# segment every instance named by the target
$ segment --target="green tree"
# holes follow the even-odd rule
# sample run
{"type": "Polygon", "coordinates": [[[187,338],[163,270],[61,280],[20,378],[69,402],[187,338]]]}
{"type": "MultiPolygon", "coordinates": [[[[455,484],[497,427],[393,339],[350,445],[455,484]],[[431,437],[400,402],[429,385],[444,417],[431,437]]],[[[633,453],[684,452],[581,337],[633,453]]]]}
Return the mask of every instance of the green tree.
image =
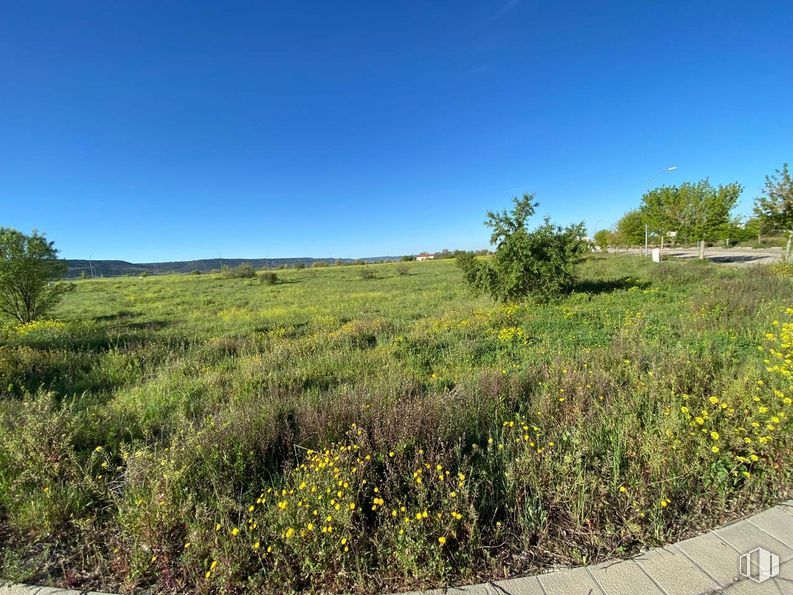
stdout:
{"type": "Polygon", "coordinates": [[[625,213],[616,224],[616,242],[628,246],[643,245],[645,238],[645,223],[643,215],[640,210],[632,210],[625,213]]]}
{"type": "Polygon", "coordinates": [[[613,243],[613,233],[608,230],[603,229],[596,231],[593,237],[595,243],[601,250],[606,251],[609,246],[613,243]]]}
{"type": "Polygon", "coordinates": [[[724,239],[731,243],[737,243],[749,241],[756,239],[758,235],[757,230],[758,219],[750,219],[744,222],[740,217],[732,217],[724,230],[724,239]]]}
{"type": "Polygon", "coordinates": [[[664,238],[671,232],[675,232],[682,241],[698,241],[700,246],[700,258],[704,258],[704,241],[726,236],[732,211],[742,191],[741,184],[732,183],[715,187],[705,179],[695,183],[685,183],[679,186],[664,186],[647,192],[642,198],[641,212],[645,220],[652,230],[660,234],[662,247],[664,238]]]}
{"type": "Polygon", "coordinates": [[[748,237],[741,241],[744,241],[752,239],[756,239],[759,243],[761,239],[762,233],[763,224],[760,218],[758,216],[749,218],[743,225],[743,229],[747,232],[748,237]]]}
{"type": "Polygon", "coordinates": [[[650,231],[660,235],[662,249],[664,239],[669,232],[675,231],[679,233],[685,228],[684,219],[686,212],[686,206],[682,195],[677,187],[671,186],[663,186],[649,191],[643,195],[640,210],[643,222],[649,226],[650,231]]]}
{"type": "Polygon", "coordinates": [[[55,306],[68,286],[58,281],[66,271],[66,263],[58,258],[53,242],[47,241],[45,236],[34,230],[30,236],[10,228],[0,228],[0,312],[23,323],[29,322],[45,314],[55,306]]]}
{"type": "Polygon", "coordinates": [[[519,300],[531,295],[540,301],[545,301],[571,290],[575,282],[574,267],[576,261],[588,250],[583,223],[562,228],[554,225],[546,218],[543,224],[530,233],[526,226],[528,220],[535,212],[537,206],[533,195],[525,194],[520,198],[515,197],[513,211],[488,212],[485,224],[492,229],[490,242],[497,248],[489,262],[478,260],[474,254],[469,252],[458,253],[457,261],[466,281],[475,291],[487,293],[496,300],[506,302],[519,300]]]}
{"type": "Polygon", "coordinates": [[[774,174],[766,177],[763,195],[757,198],[755,202],[754,211],[760,220],[764,230],[778,230],[783,232],[787,238],[784,260],[789,263],[791,259],[791,244],[793,240],[793,181],[788,168],[788,164],[784,163],[781,169],[776,170],[774,174]]]}
{"type": "Polygon", "coordinates": [[[738,182],[713,187],[708,179],[693,184],[689,183],[682,184],[678,191],[681,197],[680,202],[684,207],[686,213],[682,219],[682,231],[687,238],[698,241],[700,247],[699,258],[704,259],[704,242],[726,237],[729,232],[730,215],[742,191],[742,187],[738,182]]]}

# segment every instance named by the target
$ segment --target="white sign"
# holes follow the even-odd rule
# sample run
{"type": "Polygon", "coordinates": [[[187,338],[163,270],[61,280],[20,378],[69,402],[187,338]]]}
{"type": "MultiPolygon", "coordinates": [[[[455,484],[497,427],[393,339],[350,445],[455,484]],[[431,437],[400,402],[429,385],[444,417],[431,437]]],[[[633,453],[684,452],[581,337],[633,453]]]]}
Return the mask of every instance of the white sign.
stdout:
{"type": "Polygon", "coordinates": [[[660,248],[653,248],[652,251],[652,258],[653,262],[660,263],[661,261],[661,253],[660,248]]]}

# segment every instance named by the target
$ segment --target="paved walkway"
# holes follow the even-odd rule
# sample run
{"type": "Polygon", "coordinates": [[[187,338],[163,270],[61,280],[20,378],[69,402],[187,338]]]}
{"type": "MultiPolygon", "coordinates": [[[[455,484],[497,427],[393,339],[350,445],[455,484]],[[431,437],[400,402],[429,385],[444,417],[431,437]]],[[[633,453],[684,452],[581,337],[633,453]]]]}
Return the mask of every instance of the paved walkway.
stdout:
{"type": "MultiPolygon", "coordinates": [[[[536,576],[519,578],[464,587],[453,587],[426,592],[425,595],[685,595],[709,593],[772,595],[793,594],[793,499],[768,510],[679,543],[647,551],[631,559],[610,561],[596,565],[555,571],[536,576]],[[758,582],[739,574],[740,557],[761,547],[778,557],[778,575],[758,582]]],[[[79,591],[23,585],[0,584],[0,595],[81,595],[79,591]]],[[[756,552],[749,567],[756,578],[758,569],[756,552]]]]}

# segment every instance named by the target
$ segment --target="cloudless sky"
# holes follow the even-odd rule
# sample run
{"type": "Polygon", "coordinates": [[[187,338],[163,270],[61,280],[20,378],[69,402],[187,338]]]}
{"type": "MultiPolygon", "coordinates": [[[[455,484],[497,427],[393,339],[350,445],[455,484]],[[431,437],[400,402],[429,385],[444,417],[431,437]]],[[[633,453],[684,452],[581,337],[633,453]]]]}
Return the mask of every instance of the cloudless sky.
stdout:
{"type": "Polygon", "coordinates": [[[591,230],[612,225],[650,186],[709,178],[715,183],[738,181],[745,187],[738,213],[748,214],[766,175],[793,158],[793,7],[789,1],[589,1],[475,0],[325,2],[0,0],[0,225],[44,231],[67,258],[115,258],[138,262],[217,257],[357,257],[488,246],[484,212],[509,206],[512,195],[536,191],[540,212],[563,224],[585,220],[591,230]],[[655,174],[675,164],[675,172],[655,174]]]}

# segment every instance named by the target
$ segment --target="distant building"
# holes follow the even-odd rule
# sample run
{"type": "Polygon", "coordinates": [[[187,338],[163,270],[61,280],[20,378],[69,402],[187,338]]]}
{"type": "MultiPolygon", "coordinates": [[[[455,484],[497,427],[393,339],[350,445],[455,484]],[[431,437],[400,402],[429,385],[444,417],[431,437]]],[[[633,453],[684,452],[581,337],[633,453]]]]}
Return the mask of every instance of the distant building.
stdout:
{"type": "Polygon", "coordinates": [[[416,256],[416,260],[419,261],[423,261],[430,260],[434,259],[434,254],[431,254],[426,252],[422,252],[416,256]]]}

